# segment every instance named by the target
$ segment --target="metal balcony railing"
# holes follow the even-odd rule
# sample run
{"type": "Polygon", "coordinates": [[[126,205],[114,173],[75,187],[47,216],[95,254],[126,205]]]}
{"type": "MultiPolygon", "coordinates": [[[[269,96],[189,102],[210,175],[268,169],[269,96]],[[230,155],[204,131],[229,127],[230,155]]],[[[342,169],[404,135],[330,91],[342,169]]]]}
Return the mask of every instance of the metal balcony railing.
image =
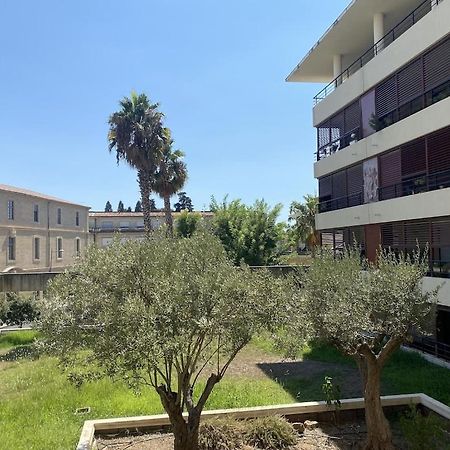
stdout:
{"type": "Polygon", "coordinates": [[[408,345],[411,347],[445,360],[450,362],[450,345],[440,342],[432,338],[423,336],[414,336],[413,341],[408,345]]]}
{"type": "Polygon", "coordinates": [[[387,47],[402,35],[406,31],[426,15],[437,5],[444,0],[425,0],[406,17],[387,33],[361,56],[331,82],[314,97],[314,105],[316,105],[330,94],[340,85],[365,65],[384,49],[387,47]]]}
{"type": "Polygon", "coordinates": [[[362,192],[359,193],[330,200],[319,203],[318,208],[318,212],[321,213],[332,211],[349,207],[361,205],[364,203],[364,196],[362,192]]]}

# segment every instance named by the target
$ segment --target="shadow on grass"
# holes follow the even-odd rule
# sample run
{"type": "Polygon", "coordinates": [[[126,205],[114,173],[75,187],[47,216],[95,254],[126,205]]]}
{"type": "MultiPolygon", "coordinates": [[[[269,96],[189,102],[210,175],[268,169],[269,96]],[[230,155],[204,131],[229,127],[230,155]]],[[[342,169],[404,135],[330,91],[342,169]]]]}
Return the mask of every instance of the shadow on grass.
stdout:
{"type": "Polygon", "coordinates": [[[361,382],[359,374],[356,368],[346,365],[322,361],[304,360],[302,361],[289,361],[273,363],[261,363],[257,365],[266,375],[280,384],[286,392],[290,394],[294,400],[299,402],[310,401],[316,401],[325,400],[322,388],[326,376],[332,377],[334,386],[339,386],[341,393],[341,397],[346,398],[361,397],[362,393],[361,382]]]}
{"type": "Polygon", "coordinates": [[[0,362],[11,362],[16,361],[22,359],[29,359],[34,360],[38,359],[39,355],[37,348],[33,345],[25,345],[23,346],[18,346],[11,349],[5,353],[0,355],[0,362]]]}

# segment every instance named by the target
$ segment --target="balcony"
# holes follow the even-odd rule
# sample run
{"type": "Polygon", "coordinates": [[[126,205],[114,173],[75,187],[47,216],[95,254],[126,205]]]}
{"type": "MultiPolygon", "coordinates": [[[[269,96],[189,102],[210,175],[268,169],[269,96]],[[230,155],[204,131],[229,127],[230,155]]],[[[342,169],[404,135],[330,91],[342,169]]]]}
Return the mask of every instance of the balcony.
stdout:
{"type": "Polygon", "coordinates": [[[324,88],[314,97],[314,105],[318,104],[355,73],[363,67],[383,50],[395,41],[410,28],[426,15],[437,5],[444,0],[426,0],[422,3],[395,26],[361,56],[348,67],[324,88]]]}

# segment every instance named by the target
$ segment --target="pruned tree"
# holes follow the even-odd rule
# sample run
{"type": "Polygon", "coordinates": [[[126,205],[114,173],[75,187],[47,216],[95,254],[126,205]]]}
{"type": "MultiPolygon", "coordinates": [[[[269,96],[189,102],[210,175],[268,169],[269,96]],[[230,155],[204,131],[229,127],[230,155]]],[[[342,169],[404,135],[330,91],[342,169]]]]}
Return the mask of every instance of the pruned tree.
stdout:
{"type": "Polygon", "coordinates": [[[104,211],[107,212],[111,212],[113,211],[111,203],[108,200],[105,205],[104,211]]]}
{"type": "Polygon", "coordinates": [[[126,212],[132,212],[132,209],[130,205],[126,210],[126,212]]]}
{"type": "Polygon", "coordinates": [[[151,197],[149,201],[150,211],[156,211],[157,209],[155,200],[152,198],[151,197]]]}
{"type": "Polygon", "coordinates": [[[175,223],[175,227],[176,233],[179,237],[183,237],[188,238],[192,236],[197,229],[202,219],[201,213],[188,212],[187,210],[183,210],[177,218],[175,223]]]}
{"type": "Polygon", "coordinates": [[[186,192],[180,192],[176,195],[178,195],[178,202],[174,204],[174,208],[176,212],[180,212],[184,210],[186,210],[190,212],[193,212],[194,208],[191,198],[187,196],[186,192]]]}
{"type": "Polygon", "coordinates": [[[190,239],[152,238],[142,242],[130,241],[122,244],[117,240],[106,248],[90,248],[84,261],[71,270],[60,275],[51,282],[42,310],[41,329],[46,347],[60,358],[61,362],[73,368],[72,379],[81,381],[94,377],[109,376],[125,379],[132,388],[139,389],[150,387],[156,390],[172,424],[176,450],[197,450],[200,415],[215,385],[220,382],[237,353],[249,342],[255,332],[271,324],[287,298],[297,294],[289,278],[275,278],[265,271],[252,271],[246,267],[235,267],[228,259],[219,241],[211,235],[197,234],[190,239]]]}
{"type": "Polygon", "coordinates": [[[118,204],[117,211],[118,212],[120,213],[125,211],[125,208],[123,202],[120,200],[118,204]]]}
{"type": "Polygon", "coordinates": [[[428,271],[427,258],[417,250],[412,256],[397,255],[393,252],[380,250],[376,264],[371,264],[361,259],[359,249],[345,250],[337,260],[330,251],[323,250],[314,260],[304,279],[304,298],[297,304],[292,304],[287,310],[286,318],[289,330],[287,342],[291,349],[302,342],[297,338],[305,329],[305,322],[310,324],[310,335],[334,346],[356,361],[361,375],[365,402],[365,416],[367,428],[367,439],[365,450],[393,450],[392,436],[389,424],[384,415],[380,397],[380,380],[382,371],[386,363],[395,351],[411,338],[413,332],[419,333],[425,331],[429,323],[430,313],[436,300],[436,291],[422,292],[422,280],[428,271]]]}
{"type": "Polygon", "coordinates": [[[251,206],[245,205],[239,199],[228,202],[226,197],[220,204],[213,197],[210,208],[214,213],[212,227],[214,234],[218,236],[230,257],[239,265],[243,260],[246,264],[258,266],[276,263],[278,256],[278,245],[283,233],[284,225],[276,222],[282,207],[279,203],[272,208],[263,200],[258,200],[251,206]]]}
{"type": "Polygon", "coordinates": [[[134,211],[137,212],[142,212],[142,205],[140,200],[139,199],[136,203],[134,211]]]}

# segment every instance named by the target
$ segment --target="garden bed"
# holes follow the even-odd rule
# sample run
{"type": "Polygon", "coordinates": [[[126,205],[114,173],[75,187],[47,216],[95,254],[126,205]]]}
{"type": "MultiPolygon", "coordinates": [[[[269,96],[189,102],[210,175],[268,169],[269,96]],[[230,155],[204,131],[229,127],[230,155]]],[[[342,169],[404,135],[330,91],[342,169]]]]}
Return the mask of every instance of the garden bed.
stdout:
{"type": "MultiPolygon", "coordinates": [[[[356,442],[363,442],[365,429],[363,424],[364,406],[364,399],[344,399],[339,413],[341,426],[337,427],[333,424],[335,417],[332,409],[324,402],[309,402],[276,406],[225,410],[207,411],[202,415],[203,420],[221,417],[232,417],[238,419],[247,419],[275,415],[281,415],[291,422],[303,422],[307,420],[315,420],[319,422],[319,427],[307,431],[299,440],[297,448],[302,450],[325,449],[329,450],[349,448],[356,442]]],[[[86,421],[82,433],[77,450],[109,449],[122,450],[126,448],[130,450],[162,450],[173,448],[171,434],[161,434],[161,430],[168,430],[170,425],[167,415],[135,417],[86,421]]],[[[450,422],[450,408],[426,395],[420,394],[386,396],[382,397],[382,403],[386,413],[395,412],[408,409],[410,405],[419,405],[424,409],[431,411],[450,422]]]]}

